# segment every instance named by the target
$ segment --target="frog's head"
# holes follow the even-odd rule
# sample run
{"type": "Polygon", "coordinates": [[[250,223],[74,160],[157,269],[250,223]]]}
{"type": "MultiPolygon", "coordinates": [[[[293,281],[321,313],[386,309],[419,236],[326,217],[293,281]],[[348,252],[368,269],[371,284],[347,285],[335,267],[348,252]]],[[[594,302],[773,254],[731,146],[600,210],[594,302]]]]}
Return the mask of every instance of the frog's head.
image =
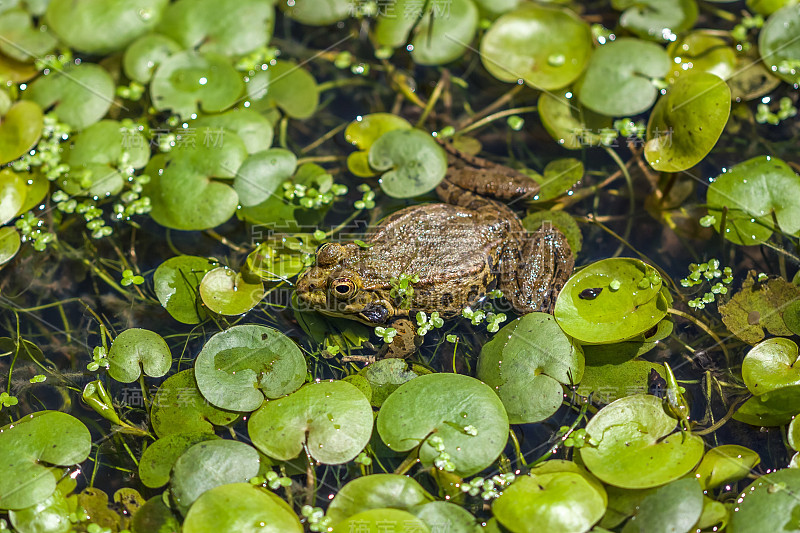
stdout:
{"type": "Polygon", "coordinates": [[[297,296],[302,304],[325,314],[357,320],[370,325],[384,324],[396,313],[391,300],[380,291],[366,290],[358,270],[359,258],[362,249],[356,243],[325,243],[317,251],[315,265],[302,273],[297,282],[296,289],[297,296]]]}

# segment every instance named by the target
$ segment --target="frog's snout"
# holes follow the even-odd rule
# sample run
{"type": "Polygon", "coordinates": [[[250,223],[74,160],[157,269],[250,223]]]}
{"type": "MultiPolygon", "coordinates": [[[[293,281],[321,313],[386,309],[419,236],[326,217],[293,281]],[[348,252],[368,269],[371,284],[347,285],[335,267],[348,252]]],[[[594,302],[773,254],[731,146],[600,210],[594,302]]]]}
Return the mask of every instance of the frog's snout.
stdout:
{"type": "Polygon", "coordinates": [[[296,284],[296,291],[299,297],[304,300],[311,303],[322,303],[325,299],[325,293],[327,278],[326,274],[318,267],[312,267],[300,276],[296,284]]]}

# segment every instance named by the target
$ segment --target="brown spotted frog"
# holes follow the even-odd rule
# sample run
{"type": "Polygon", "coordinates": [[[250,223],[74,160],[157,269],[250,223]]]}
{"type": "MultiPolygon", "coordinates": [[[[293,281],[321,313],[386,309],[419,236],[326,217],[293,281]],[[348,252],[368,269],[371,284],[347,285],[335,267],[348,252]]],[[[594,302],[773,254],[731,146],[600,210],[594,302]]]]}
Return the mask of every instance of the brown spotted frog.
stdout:
{"type": "Polygon", "coordinates": [[[527,232],[515,212],[499,201],[517,200],[533,196],[538,192],[538,184],[526,175],[508,167],[461,153],[445,143],[449,158],[448,172],[436,191],[443,202],[409,206],[387,216],[365,235],[362,243],[325,243],[316,252],[316,264],[301,275],[295,288],[302,303],[325,314],[357,320],[369,325],[395,328],[398,333],[387,349],[386,357],[404,357],[414,352],[419,343],[413,318],[418,311],[437,312],[444,318],[454,317],[467,307],[476,305],[497,287],[518,313],[551,311],[558,293],[573,270],[574,258],[565,236],[550,224],[533,233],[527,232]],[[401,277],[412,280],[411,290],[400,296],[393,287],[401,277]]]}

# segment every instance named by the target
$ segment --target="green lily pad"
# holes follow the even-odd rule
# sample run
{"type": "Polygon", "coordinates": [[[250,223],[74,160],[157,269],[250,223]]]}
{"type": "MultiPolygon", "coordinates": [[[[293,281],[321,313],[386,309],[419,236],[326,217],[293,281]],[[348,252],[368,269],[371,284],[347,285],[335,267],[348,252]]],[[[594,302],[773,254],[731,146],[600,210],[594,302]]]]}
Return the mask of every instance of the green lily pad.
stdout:
{"type": "Polygon", "coordinates": [[[443,440],[446,453],[450,455],[456,474],[465,477],[476,473],[492,464],[504,448],[508,437],[508,417],[501,401],[489,386],[472,377],[456,374],[439,373],[421,376],[402,385],[385,400],[378,415],[376,427],[383,441],[391,450],[400,452],[407,451],[419,446],[419,456],[424,466],[430,466],[440,453],[427,440],[434,433],[443,440]],[[407,413],[415,413],[415,417],[409,417],[407,413]]]}
{"type": "Polygon", "coordinates": [[[242,0],[221,4],[216,0],[180,0],[169,5],[158,30],[182,45],[185,49],[194,49],[202,53],[212,53],[233,56],[244,55],[257,49],[266,46],[272,34],[274,22],[274,11],[273,2],[261,0],[242,0]]]}
{"type": "Polygon", "coordinates": [[[269,457],[281,460],[292,460],[305,448],[314,459],[325,464],[341,464],[354,459],[366,446],[372,434],[373,418],[372,409],[366,397],[354,386],[342,381],[308,383],[297,391],[283,398],[267,401],[253,414],[248,423],[248,433],[254,445],[269,457]]]}
{"type": "Polygon", "coordinates": [[[24,509],[44,501],[51,496],[56,488],[56,480],[48,465],[74,465],[82,462],[90,455],[92,439],[90,433],[84,424],[71,415],[56,411],[38,411],[0,429],[0,450],[3,450],[3,459],[0,471],[0,509],[24,509]],[[55,434],[58,438],[52,439],[55,434]]]}
{"type": "Polygon", "coordinates": [[[498,18],[488,30],[481,41],[481,57],[483,65],[493,76],[502,81],[516,83],[519,78],[536,89],[549,90],[562,88],[575,81],[585,68],[592,51],[592,35],[588,24],[582,20],[571,10],[534,4],[523,4],[521,7],[498,18]]]}
{"type": "Polygon", "coordinates": [[[170,508],[166,506],[161,495],[157,495],[146,501],[133,516],[130,524],[132,533],[170,533],[181,529],[181,524],[170,508]]]}
{"type": "Polygon", "coordinates": [[[504,326],[482,349],[478,361],[476,377],[494,389],[502,401],[508,415],[509,422],[513,424],[533,423],[547,419],[554,414],[562,404],[564,391],[562,385],[577,384],[582,379],[584,365],[583,350],[561,330],[552,315],[545,313],[530,313],[504,326]]]}
{"type": "Polygon", "coordinates": [[[75,130],[81,130],[97,122],[105,116],[114,101],[115,84],[112,78],[104,68],[96,64],[82,63],[61,71],[42,76],[35,80],[24,93],[24,97],[35,102],[44,110],[53,106],[53,112],[59,120],[67,124],[75,130]]]}
{"type": "Polygon", "coordinates": [[[394,533],[428,533],[428,528],[424,522],[409,512],[395,509],[374,509],[357,514],[340,523],[333,528],[333,533],[347,533],[355,531],[366,533],[381,533],[388,530],[394,533]]]}
{"type": "Polygon", "coordinates": [[[258,475],[261,465],[260,455],[256,449],[246,443],[230,440],[216,439],[197,443],[184,452],[176,461],[171,475],[171,490],[179,511],[184,515],[200,495],[216,487],[232,483],[243,483],[258,475]]]}
{"type": "Polygon", "coordinates": [[[756,396],[787,386],[800,385],[800,365],[795,366],[798,361],[798,345],[793,341],[786,338],[777,337],[765,340],[756,345],[747,353],[742,364],[742,376],[745,384],[750,392],[756,396]]]}
{"type": "Polygon", "coordinates": [[[19,62],[0,54],[0,80],[7,80],[13,83],[18,83],[25,82],[37,76],[39,72],[33,64],[19,62]]]}
{"type": "Polygon", "coordinates": [[[651,79],[664,77],[670,70],[670,58],[662,47],[655,43],[631,38],[619,38],[595,50],[583,78],[575,89],[582,104],[596,112],[610,116],[632,116],[648,110],[656,100],[658,91],[651,79]]]}
{"type": "Polygon", "coordinates": [[[315,247],[310,246],[309,235],[282,236],[278,239],[272,238],[260,243],[248,256],[246,263],[247,272],[268,283],[284,281],[295,276],[306,268],[304,257],[306,253],[314,253],[315,247]]]}
{"type": "Polygon", "coordinates": [[[644,394],[636,394],[613,402],[594,415],[586,425],[587,435],[597,444],[581,447],[580,452],[581,459],[590,472],[606,483],[625,488],[647,488],[665,484],[686,474],[700,461],[704,450],[703,438],[683,432],[674,432],[678,421],[666,413],[660,398],[644,394]]]}
{"type": "Polygon", "coordinates": [[[173,318],[184,324],[196,324],[202,321],[207,315],[199,303],[199,285],[206,273],[215,268],[216,264],[205,258],[194,256],[178,256],[169,259],[160,264],[154,274],[154,290],[161,304],[173,318]]]}
{"type": "Polygon", "coordinates": [[[355,175],[361,177],[371,177],[377,173],[369,167],[368,154],[373,143],[385,133],[398,129],[410,129],[411,125],[403,118],[390,113],[375,113],[358,118],[350,123],[346,128],[344,134],[347,141],[355,146],[359,150],[348,155],[347,162],[348,170],[355,175]]]}
{"type": "Polygon", "coordinates": [[[297,390],[304,381],[306,374],[306,362],[299,348],[287,337],[275,329],[257,325],[238,325],[216,334],[207,342],[195,360],[195,375],[199,390],[211,404],[224,409],[247,412],[258,409],[265,398],[277,398],[297,390]]]}
{"type": "Polygon", "coordinates": [[[800,386],[787,386],[748,399],[734,414],[733,419],[750,425],[768,427],[785,425],[792,421],[800,411],[800,386]]]}
{"type": "Polygon", "coordinates": [[[599,146],[601,139],[599,134],[601,130],[611,128],[612,124],[611,118],[594,112],[583,107],[571,91],[561,90],[562,91],[542,93],[538,100],[538,112],[543,125],[552,138],[564,147],[570,150],[576,150],[588,146],[599,146]]]}
{"type": "Polygon", "coordinates": [[[404,360],[395,358],[387,358],[376,362],[359,371],[359,375],[364,377],[368,381],[371,392],[370,400],[372,405],[379,408],[388,396],[401,385],[415,378],[419,375],[411,369],[407,368],[407,364],[404,360]]]}
{"type": "Polygon", "coordinates": [[[122,383],[130,383],[136,381],[144,371],[147,376],[154,377],[164,376],[172,366],[172,357],[169,347],[162,337],[153,331],[137,328],[130,328],[119,334],[114,341],[108,354],[109,365],[108,370],[110,377],[122,383]]]}
{"type": "MultiPolygon", "coordinates": [[[[632,359],[643,355],[656,347],[659,341],[667,337],[672,333],[674,326],[668,316],[663,319],[653,328],[646,333],[625,341],[610,344],[594,345],[584,345],[584,352],[588,365],[598,366],[605,365],[623,364],[632,359]]],[[[660,371],[664,371],[662,365],[655,365],[660,371]]],[[[630,374],[631,384],[637,380],[630,374]]]]}
{"type": "Polygon", "coordinates": [[[154,398],[151,413],[151,424],[156,434],[163,438],[168,435],[192,432],[199,432],[213,434],[216,426],[225,426],[238,419],[239,413],[222,410],[210,404],[201,394],[196,384],[194,370],[188,369],[167,378],[160,386],[154,398]]]}
{"type": "Polygon", "coordinates": [[[584,168],[583,163],[576,159],[572,158],[564,158],[555,160],[547,164],[544,170],[544,175],[533,175],[534,180],[540,185],[540,191],[531,199],[534,201],[548,201],[563,195],[573,188],[573,186],[583,178],[584,172],[584,168]]]}
{"type": "Polygon", "coordinates": [[[705,455],[695,471],[695,475],[704,490],[709,490],[724,485],[730,484],[745,478],[760,461],[758,453],[746,447],[735,445],[722,445],[711,449],[705,455]]]}
{"type": "Polygon", "coordinates": [[[793,468],[788,468],[767,474],[758,478],[740,494],[734,506],[728,529],[731,533],[760,533],[766,531],[797,531],[796,519],[797,495],[800,490],[800,470],[793,468]]]}
{"type": "Polygon", "coordinates": [[[503,490],[502,494],[492,505],[492,513],[502,525],[513,533],[531,533],[535,532],[552,533],[567,531],[588,531],[604,514],[606,505],[604,496],[580,474],[571,472],[553,472],[520,477],[509,487],[503,490]]]}
{"type": "Polygon", "coordinates": [[[790,331],[796,335],[800,335],[800,301],[794,301],[783,308],[783,312],[782,314],[785,325],[790,331]]]}
{"type": "Polygon", "coordinates": [[[203,493],[194,503],[186,515],[182,529],[183,533],[217,533],[224,531],[243,533],[303,533],[304,530],[297,517],[290,507],[276,495],[264,489],[245,483],[234,483],[216,487],[203,493]]]}
{"type": "Polygon", "coordinates": [[[255,206],[265,201],[277,191],[283,182],[290,178],[294,174],[297,164],[297,157],[288,150],[280,148],[274,148],[253,154],[244,161],[236,175],[233,186],[239,197],[240,204],[244,206],[255,206]]]}
{"type": "MultiPolygon", "coordinates": [[[[648,389],[648,379],[654,369],[663,378],[665,373],[664,367],[660,364],[635,359],[621,362],[605,359],[598,360],[588,357],[583,377],[576,393],[587,398],[591,393],[594,401],[609,403],[633,394],[646,393],[648,389]]],[[[614,347],[618,344],[611,344],[605,346],[614,347]]]]}
{"type": "Polygon", "coordinates": [[[758,44],[762,59],[772,73],[788,83],[793,84],[800,82],[800,41],[796,38],[800,31],[800,5],[790,4],[773,13],[764,24],[760,31],[758,44]]]}
{"type": "Polygon", "coordinates": [[[637,259],[625,258],[613,258],[592,263],[572,276],[558,295],[556,302],[554,314],[559,326],[569,335],[585,343],[594,344],[617,342],[634,337],[647,331],[657,324],[666,314],[669,304],[662,290],[661,277],[654,268],[637,259]],[[611,282],[619,282],[619,288],[612,291],[611,282]]]}
{"type": "Polygon", "coordinates": [[[313,76],[304,68],[291,61],[276,61],[275,64],[270,64],[268,70],[255,73],[247,84],[247,94],[254,109],[262,112],[267,111],[277,106],[292,118],[302,119],[311,117],[316,110],[319,103],[319,89],[313,76]]]}
{"type": "Polygon", "coordinates": [[[774,223],[772,217],[773,212],[781,229],[792,234],[800,231],[800,176],[782,160],[768,156],[759,156],[736,165],[716,177],[709,186],[707,197],[709,213],[715,217],[714,227],[720,232],[722,220],[722,209],[727,206],[725,237],[736,244],[753,245],[763,243],[772,235],[774,223]]]}
{"type": "Polygon", "coordinates": [[[2,227],[0,230],[0,267],[15,257],[21,245],[21,238],[18,231],[12,227],[2,227]]]}
{"type": "MultiPolygon", "coordinates": [[[[479,12],[472,0],[451,0],[444,9],[442,2],[431,2],[429,11],[429,15],[423,17],[415,30],[415,34],[411,40],[412,49],[411,54],[415,63],[421,65],[441,65],[460,59],[466,51],[469,44],[473,40],[479,24],[479,12]]],[[[385,20],[389,17],[381,19],[378,28],[385,20]]],[[[414,17],[404,17],[413,21],[414,17]]],[[[395,17],[395,21],[403,17],[395,17]]]]}
{"type": "Polygon", "coordinates": [[[410,512],[427,524],[432,533],[440,533],[449,531],[453,531],[461,533],[480,533],[484,530],[479,526],[476,518],[468,511],[457,504],[447,501],[434,501],[411,509],[410,512]]]}
{"type": "Polygon", "coordinates": [[[148,34],[139,38],[127,47],[124,53],[122,65],[126,76],[141,84],[147,84],[160,64],[169,57],[182,49],[180,45],[168,37],[158,34],[148,34]]]}
{"type": "Polygon", "coordinates": [[[732,78],[737,74],[737,56],[735,50],[724,40],[699,30],[688,34],[679,38],[667,47],[667,53],[673,58],[673,65],[671,73],[667,76],[667,81],[671,84],[684,75],[689,72],[701,71],[711,73],[725,80],[732,78]]]}
{"type": "Polygon", "coordinates": [[[183,51],[165,58],[155,72],[150,87],[154,107],[159,110],[169,110],[186,119],[200,110],[207,113],[221,112],[235,104],[243,92],[243,83],[238,73],[225,57],[215,54],[201,54],[191,51],[183,51]]]}
{"type": "Polygon", "coordinates": [[[335,23],[352,15],[354,11],[357,7],[347,0],[296,0],[292,3],[282,2],[278,4],[280,8],[288,17],[306,25],[317,26],[323,26],[335,23]]]}
{"type": "Polygon", "coordinates": [[[189,128],[193,128],[204,140],[211,137],[217,133],[219,129],[226,129],[236,134],[243,142],[249,154],[254,154],[268,149],[272,143],[273,135],[273,124],[265,117],[252,109],[243,108],[234,109],[215,115],[204,115],[189,123],[189,128]]]}
{"type": "Polygon", "coordinates": [[[695,24],[698,14],[698,8],[695,0],[612,0],[613,9],[624,11],[621,15],[619,21],[621,26],[631,31],[641,38],[662,41],[671,41],[675,35],[690,29],[695,24]]]}
{"type": "Polygon", "coordinates": [[[665,96],[661,98],[652,111],[647,128],[647,140],[644,153],[649,164],[657,171],[676,172],[688,169],[697,164],[712,150],[726,125],[730,113],[731,99],[731,92],[724,80],[711,73],[696,71],[687,73],[679,78],[670,88],[665,96]]]}
{"type": "Polygon", "coordinates": [[[0,52],[13,59],[22,62],[30,62],[51,52],[57,43],[56,38],[48,31],[46,27],[41,30],[33,25],[30,15],[24,9],[12,9],[1,13],[0,18],[0,52]]]}
{"type": "Polygon", "coordinates": [[[139,462],[139,476],[143,484],[150,488],[159,488],[169,483],[171,470],[178,458],[187,450],[198,443],[219,438],[212,433],[202,431],[200,432],[176,433],[168,435],[155,441],[143,453],[139,462]]]}
{"type": "Polygon", "coordinates": [[[571,250],[574,255],[578,254],[582,248],[583,240],[582,234],[580,228],[575,220],[570,214],[563,211],[542,210],[530,213],[522,220],[522,224],[528,232],[532,233],[537,231],[546,224],[551,225],[563,233],[566,237],[571,250]]]}
{"type": "Polygon", "coordinates": [[[14,530],[20,533],[66,533],[73,531],[70,516],[72,511],[70,503],[60,490],[55,490],[50,497],[43,501],[25,509],[9,511],[9,518],[14,530]]]}
{"type": "Polygon", "coordinates": [[[249,311],[259,303],[265,294],[263,284],[260,280],[252,283],[244,279],[243,275],[225,267],[219,267],[208,272],[200,283],[199,290],[201,298],[205,306],[213,312],[221,315],[232,316],[240,315],[249,311]]]}
{"type": "Polygon", "coordinates": [[[729,301],[718,305],[723,322],[732,333],[742,340],[750,344],[755,344],[764,338],[766,330],[773,335],[792,336],[792,330],[788,328],[781,315],[781,310],[786,310],[791,302],[796,301],[800,295],[800,288],[780,278],[771,278],[763,282],[757,282],[754,271],[750,271],[740,290],[735,293],[729,301]]]}
{"type": "Polygon", "coordinates": [[[161,18],[162,13],[169,0],[50,0],[45,17],[48,25],[66,45],[82,52],[92,54],[107,54],[121,49],[138,37],[153,29],[161,18]]]}
{"type": "Polygon", "coordinates": [[[8,168],[0,169],[0,225],[7,223],[18,216],[24,204],[27,193],[27,187],[23,176],[14,172],[8,168]]]}
{"type": "Polygon", "coordinates": [[[372,509],[391,508],[410,511],[411,509],[434,501],[433,496],[426,491],[419,483],[410,477],[394,474],[373,474],[354,479],[346,484],[338,491],[328,507],[326,514],[334,525],[350,517],[372,509]]]}
{"type": "Polygon", "coordinates": [[[11,106],[9,110],[0,119],[0,166],[18,158],[26,153],[37,144],[41,136],[43,124],[43,116],[41,108],[34,102],[28,101],[19,101],[11,106]]]}
{"type": "Polygon", "coordinates": [[[370,149],[368,158],[370,167],[384,172],[381,181],[381,187],[386,194],[394,198],[411,198],[432,191],[444,178],[447,167],[447,158],[444,151],[429,134],[415,129],[388,131],[373,143],[370,149]]]}
{"type": "Polygon", "coordinates": [[[689,532],[699,519],[703,510],[703,493],[700,485],[696,479],[686,478],[674,481],[658,489],[644,498],[639,505],[638,511],[630,520],[624,529],[625,533],[660,533],[689,532]]]}

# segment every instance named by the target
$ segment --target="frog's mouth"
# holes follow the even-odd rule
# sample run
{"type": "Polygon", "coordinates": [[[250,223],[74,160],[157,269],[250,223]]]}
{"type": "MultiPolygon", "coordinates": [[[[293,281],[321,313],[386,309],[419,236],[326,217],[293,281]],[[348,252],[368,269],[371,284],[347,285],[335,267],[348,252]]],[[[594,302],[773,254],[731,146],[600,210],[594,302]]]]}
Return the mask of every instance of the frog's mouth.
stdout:
{"type": "Polygon", "coordinates": [[[340,318],[345,318],[358,321],[370,325],[378,325],[385,324],[391,316],[391,311],[382,303],[378,302],[367,304],[361,311],[355,312],[346,312],[341,310],[336,311],[323,307],[316,308],[315,310],[323,314],[340,318]]]}

